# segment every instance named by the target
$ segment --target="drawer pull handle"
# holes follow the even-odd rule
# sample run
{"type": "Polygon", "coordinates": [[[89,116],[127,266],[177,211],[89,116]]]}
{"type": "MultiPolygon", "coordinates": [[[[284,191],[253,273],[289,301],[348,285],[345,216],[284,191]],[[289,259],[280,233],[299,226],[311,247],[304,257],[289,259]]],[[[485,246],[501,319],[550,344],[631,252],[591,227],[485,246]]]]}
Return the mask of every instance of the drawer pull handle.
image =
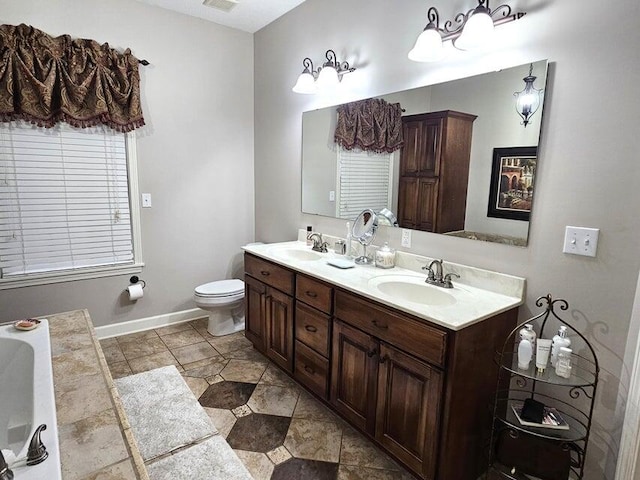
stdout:
{"type": "Polygon", "coordinates": [[[375,348],[367,352],[367,356],[370,358],[374,356],[378,353],[376,349],[375,348]]]}
{"type": "Polygon", "coordinates": [[[379,362],[380,364],[384,364],[389,358],[387,355],[383,355],[385,356],[380,357],[379,362]]]}
{"type": "Polygon", "coordinates": [[[378,320],[372,320],[372,324],[378,328],[385,330],[389,329],[388,328],[388,325],[380,324],[379,325],[378,320]]]}
{"type": "Polygon", "coordinates": [[[305,325],[305,330],[306,330],[313,333],[317,332],[317,328],[315,326],[309,325],[305,325]]]}
{"type": "Polygon", "coordinates": [[[264,270],[260,272],[262,276],[269,276],[270,274],[270,272],[266,271],[265,272],[264,270]]]}
{"type": "Polygon", "coordinates": [[[315,292],[311,291],[305,291],[306,295],[312,298],[316,298],[317,296],[317,294],[315,292]]]}
{"type": "Polygon", "coordinates": [[[308,366],[309,365],[304,365],[304,370],[310,374],[314,375],[313,374],[315,373],[314,369],[308,366]]]}

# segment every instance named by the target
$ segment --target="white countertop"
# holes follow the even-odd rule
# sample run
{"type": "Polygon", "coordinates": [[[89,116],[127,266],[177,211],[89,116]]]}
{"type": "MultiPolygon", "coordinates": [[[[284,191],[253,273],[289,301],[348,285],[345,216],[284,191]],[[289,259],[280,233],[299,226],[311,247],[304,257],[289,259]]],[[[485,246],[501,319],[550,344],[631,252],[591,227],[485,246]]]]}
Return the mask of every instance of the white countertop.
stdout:
{"type": "Polygon", "coordinates": [[[353,268],[341,269],[328,264],[327,260],[334,258],[346,259],[344,255],[338,255],[332,252],[318,253],[319,259],[309,260],[300,260],[289,254],[293,251],[311,252],[311,248],[305,242],[294,241],[278,243],[249,245],[242,248],[247,252],[332,284],[454,331],[459,330],[522,304],[524,297],[525,279],[490,271],[444,262],[444,273],[454,272],[462,276],[458,281],[453,281],[454,288],[449,289],[433,286],[427,287],[436,290],[433,294],[448,300],[442,305],[430,305],[399,299],[376,288],[381,276],[402,276],[403,280],[413,281],[421,288],[427,275],[420,267],[428,263],[431,259],[401,252],[397,253],[396,267],[389,269],[381,269],[371,265],[357,265],[353,268]]]}

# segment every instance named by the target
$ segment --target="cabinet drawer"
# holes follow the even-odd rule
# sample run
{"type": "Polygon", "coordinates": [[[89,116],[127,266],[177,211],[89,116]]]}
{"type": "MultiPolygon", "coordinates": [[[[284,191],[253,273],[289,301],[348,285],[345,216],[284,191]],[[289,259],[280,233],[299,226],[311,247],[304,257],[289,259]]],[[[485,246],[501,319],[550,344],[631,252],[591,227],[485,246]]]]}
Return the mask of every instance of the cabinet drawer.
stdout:
{"type": "Polygon", "coordinates": [[[447,333],[438,329],[372,304],[368,301],[341,291],[335,291],[335,316],[340,319],[368,333],[405,351],[439,366],[444,367],[447,333]]]}
{"type": "Polygon", "coordinates": [[[323,398],[328,399],[328,378],[329,364],[328,360],[319,355],[299,341],[295,341],[295,364],[294,377],[301,383],[323,398]]]}
{"type": "Polygon", "coordinates": [[[246,273],[258,279],[262,282],[290,295],[293,295],[294,289],[294,274],[293,272],[275,264],[247,254],[245,254],[244,261],[246,273]]]}
{"type": "Polygon", "coordinates": [[[330,286],[306,276],[301,275],[297,275],[296,280],[296,298],[328,314],[331,314],[332,308],[332,293],[333,289],[330,286]]]}
{"type": "Polygon", "coordinates": [[[308,306],[301,302],[296,302],[296,319],[295,338],[317,352],[328,359],[330,336],[329,331],[330,321],[330,317],[308,306]]]}

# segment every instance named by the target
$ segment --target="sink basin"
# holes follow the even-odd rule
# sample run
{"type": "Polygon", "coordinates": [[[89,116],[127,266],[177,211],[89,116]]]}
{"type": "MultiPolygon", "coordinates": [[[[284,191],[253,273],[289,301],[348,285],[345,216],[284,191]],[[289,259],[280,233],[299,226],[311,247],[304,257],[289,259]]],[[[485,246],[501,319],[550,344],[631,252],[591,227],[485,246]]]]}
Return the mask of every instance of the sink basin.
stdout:
{"type": "Polygon", "coordinates": [[[456,303],[455,297],[442,288],[429,285],[425,281],[426,276],[422,277],[406,275],[385,275],[370,279],[368,285],[384,296],[395,301],[408,302],[415,304],[424,305],[443,306],[452,305],[456,303]]]}
{"type": "Polygon", "coordinates": [[[298,248],[280,248],[276,249],[273,249],[271,253],[275,256],[284,259],[299,261],[313,261],[320,260],[322,257],[320,253],[309,250],[298,248]]]}

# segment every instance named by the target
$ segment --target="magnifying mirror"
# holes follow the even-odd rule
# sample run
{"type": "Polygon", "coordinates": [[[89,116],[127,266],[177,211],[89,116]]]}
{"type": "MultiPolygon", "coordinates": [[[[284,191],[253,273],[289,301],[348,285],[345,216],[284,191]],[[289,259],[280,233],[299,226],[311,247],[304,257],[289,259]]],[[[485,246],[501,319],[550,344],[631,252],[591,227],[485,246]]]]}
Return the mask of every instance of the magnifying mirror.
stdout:
{"type": "Polygon", "coordinates": [[[363,247],[363,254],[355,259],[356,264],[364,265],[373,263],[372,257],[368,256],[366,251],[367,247],[373,242],[378,225],[378,218],[376,213],[370,209],[364,209],[354,221],[352,229],[352,235],[363,247]]]}
{"type": "Polygon", "coordinates": [[[378,212],[378,219],[380,225],[386,225],[394,227],[399,227],[398,221],[396,217],[393,212],[386,208],[384,208],[378,212]]]}

